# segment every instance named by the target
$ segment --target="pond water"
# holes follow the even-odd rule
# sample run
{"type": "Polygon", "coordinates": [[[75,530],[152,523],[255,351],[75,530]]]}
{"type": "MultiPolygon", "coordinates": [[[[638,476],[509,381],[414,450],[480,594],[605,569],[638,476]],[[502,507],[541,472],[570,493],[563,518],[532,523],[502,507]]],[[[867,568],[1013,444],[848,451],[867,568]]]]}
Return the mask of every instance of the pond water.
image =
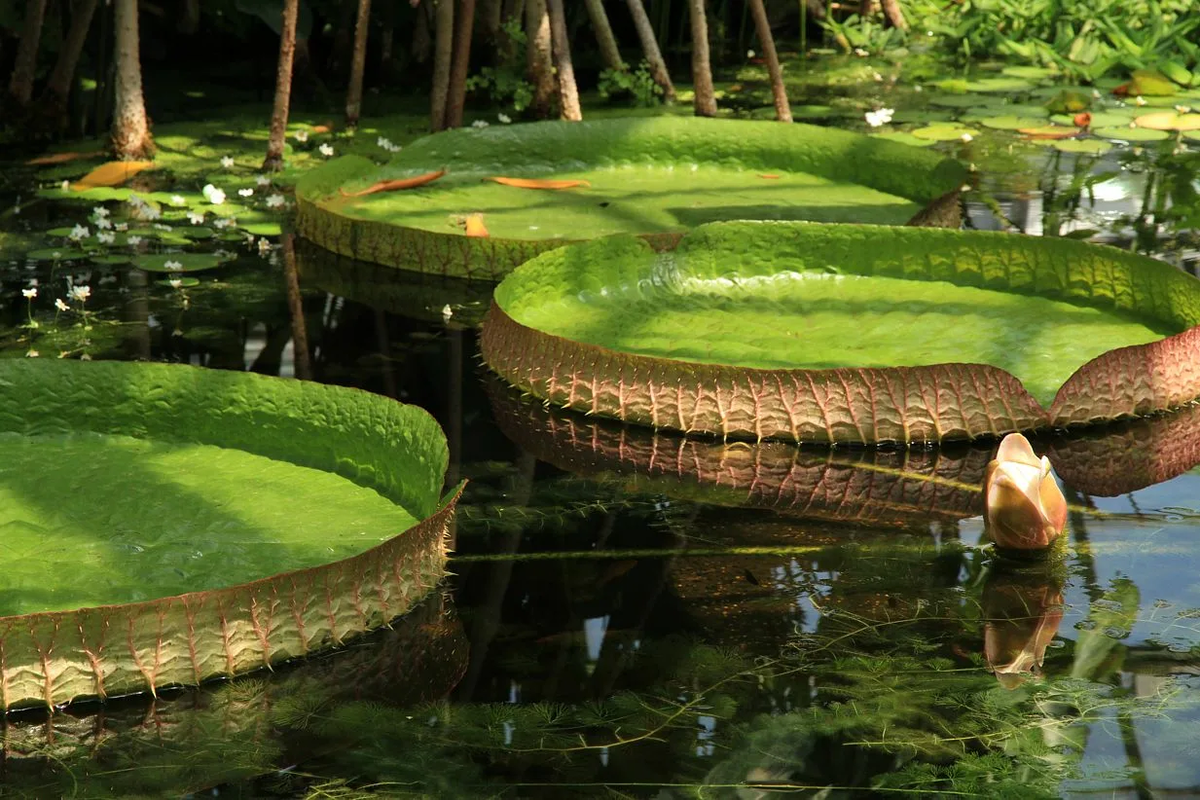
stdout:
{"type": "MultiPolygon", "coordinates": [[[[321,796],[760,798],[780,796],[1139,797],[1200,794],[1200,410],[1035,442],[1063,477],[1072,511],[1062,549],[1047,562],[1007,563],[983,546],[978,487],[991,452],[986,445],[891,451],[689,442],[547,411],[510,394],[480,368],[475,324],[486,307],[487,289],[352,263],[301,245],[293,284],[275,249],[238,247],[237,257],[179,287],[124,266],[29,259],[20,250],[0,252],[0,354],[165,360],[356,386],[428,408],[445,428],[452,448],[449,482],[471,479],[456,521],[456,549],[445,591],[393,626],[340,651],[268,673],[184,691],[5,716],[0,778],[13,796],[321,796]],[[42,291],[66,297],[66,283],[91,286],[86,318],[43,315],[32,339],[25,290],[35,278],[42,291]],[[1005,672],[1042,660],[1037,679],[1005,672]]],[[[1191,270],[1196,154],[1123,147],[1099,157],[1038,151],[1016,155],[983,139],[972,154],[986,177],[967,207],[973,226],[1087,235],[1157,253],[1191,270]]],[[[21,234],[83,221],[80,210],[46,200],[0,222],[21,234]]],[[[9,186],[0,208],[10,208],[20,187],[9,186]]]]}

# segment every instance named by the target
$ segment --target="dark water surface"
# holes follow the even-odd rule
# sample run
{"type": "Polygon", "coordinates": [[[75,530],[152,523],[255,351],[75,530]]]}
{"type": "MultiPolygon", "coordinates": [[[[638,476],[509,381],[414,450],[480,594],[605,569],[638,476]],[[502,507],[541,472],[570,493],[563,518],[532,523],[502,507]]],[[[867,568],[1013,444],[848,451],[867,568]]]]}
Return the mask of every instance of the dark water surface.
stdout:
{"type": "MultiPolygon", "coordinates": [[[[1073,510],[1060,556],[1043,563],[1004,563],[982,544],[980,485],[990,445],[887,451],[693,442],[544,410],[495,383],[478,363],[475,325],[486,308],[489,287],[432,279],[346,261],[306,246],[297,250],[299,303],[291,305],[280,255],[237,246],[239,259],[180,290],[128,267],[27,260],[22,252],[0,252],[0,356],[149,358],[312,379],[378,392],[429,409],[445,427],[452,448],[449,482],[470,479],[456,525],[457,549],[445,590],[395,625],[336,652],[269,673],[163,695],[7,715],[0,758],[3,793],[18,796],[298,796],[765,798],[778,796],[1113,797],[1200,796],[1200,410],[1035,442],[1063,478],[1073,510]],[[28,341],[26,287],[65,297],[67,279],[90,288],[91,331],[64,317],[28,341]],[[993,675],[985,657],[985,638],[1004,662],[1046,647],[1040,677],[993,675]],[[308,364],[293,335],[301,321],[307,334],[308,364]]],[[[1102,240],[1152,248],[1186,268],[1192,255],[1184,205],[1150,218],[1144,182],[1195,168],[1185,155],[1151,152],[1077,162],[1059,155],[1029,162],[1034,189],[1018,171],[987,181],[997,204],[972,203],[971,219],[978,227],[999,227],[996,209],[1031,231],[1093,229],[1102,240]]],[[[0,223],[24,233],[81,221],[79,210],[42,203],[0,223]]]]}

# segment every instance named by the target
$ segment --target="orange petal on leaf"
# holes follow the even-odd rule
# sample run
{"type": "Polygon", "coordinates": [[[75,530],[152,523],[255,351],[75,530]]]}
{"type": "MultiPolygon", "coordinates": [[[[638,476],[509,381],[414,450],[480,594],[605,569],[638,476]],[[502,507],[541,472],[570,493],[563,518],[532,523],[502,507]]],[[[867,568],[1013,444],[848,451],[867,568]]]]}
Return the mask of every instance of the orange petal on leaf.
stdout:
{"type": "Polygon", "coordinates": [[[154,166],[152,161],[112,161],[97,167],[71,186],[74,191],[84,191],[88,189],[100,187],[113,187],[121,185],[138,173],[154,166]]]}
{"type": "Polygon", "coordinates": [[[47,154],[42,156],[36,157],[25,162],[26,166],[38,166],[53,165],[65,163],[80,159],[92,158],[101,154],[99,150],[90,152],[60,152],[47,154]]]}
{"type": "Polygon", "coordinates": [[[586,180],[579,179],[575,180],[533,179],[502,177],[497,176],[484,179],[504,185],[518,188],[552,190],[559,190],[580,187],[589,187],[590,183],[586,180]]]}
{"type": "Polygon", "coordinates": [[[430,183],[442,177],[447,173],[445,169],[408,178],[391,180],[378,182],[362,190],[354,192],[347,192],[339,187],[339,193],[345,197],[358,197],[379,192],[392,191],[414,188],[430,183]]]}
{"type": "Polygon", "coordinates": [[[773,180],[778,179],[781,177],[779,174],[759,174],[758,177],[765,179],[769,179],[773,180]]]}
{"type": "Polygon", "coordinates": [[[483,215],[480,213],[475,213],[467,216],[465,220],[466,228],[466,236],[471,237],[488,237],[489,233],[483,222],[483,215]]]}
{"type": "Polygon", "coordinates": [[[332,129],[334,123],[329,122],[317,125],[311,128],[311,133],[320,134],[329,133],[332,129]]]}

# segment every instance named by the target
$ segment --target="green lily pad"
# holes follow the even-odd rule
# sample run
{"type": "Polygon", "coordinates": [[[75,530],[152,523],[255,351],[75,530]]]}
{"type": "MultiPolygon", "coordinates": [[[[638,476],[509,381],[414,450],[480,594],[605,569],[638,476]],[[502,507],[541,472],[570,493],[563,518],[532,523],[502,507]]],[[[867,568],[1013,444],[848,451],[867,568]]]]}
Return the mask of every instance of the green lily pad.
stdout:
{"type": "Polygon", "coordinates": [[[1032,90],[1035,85],[1032,81],[1022,78],[1011,76],[986,78],[966,82],[966,89],[973,92],[1015,94],[1032,90]]]}
{"type": "Polygon", "coordinates": [[[1057,70],[1045,67],[1022,65],[1013,65],[1004,67],[1000,74],[1032,81],[1055,78],[1060,74],[1057,70]]]}
{"type": "Polygon", "coordinates": [[[200,285],[199,279],[187,276],[182,276],[178,278],[158,280],[154,282],[160,286],[171,288],[190,288],[200,285]],[[175,285],[177,282],[178,286],[175,285]]]}
{"type": "Polygon", "coordinates": [[[193,272],[215,268],[222,263],[222,258],[216,254],[208,253],[157,253],[136,255],[132,258],[132,262],[136,267],[150,272],[171,273],[193,272]],[[180,265],[176,268],[167,266],[168,263],[180,265]]]}
{"type": "Polygon", "coordinates": [[[577,240],[624,232],[669,239],[696,225],[725,218],[802,219],[827,222],[858,220],[900,225],[963,184],[967,174],[961,164],[932,153],[851,132],[808,125],[666,116],[654,118],[604,119],[579,123],[552,122],[449,131],[418,139],[382,166],[355,155],[335,159],[302,177],[296,187],[298,233],[335,252],[368,261],[464,277],[495,278],[539,252],[577,240]],[[380,182],[435,174],[442,169],[446,174],[419,187],[351,196],[380,182]],[[495,177],[576,182],[560,190],[509,185],[490,180],[495,177]]]}
{"type": "MultiPolygon", "coordinates": [[[[973,108],[988,103],[989,98],[985,96],[966,94],[942,94],[930,97],[929,101],[931,105],[949,108],[973,108]]],[[[992,100],[992,104],[1001,105],[1002,101],[997,98],[992,100]]]]}
{"type": "MultiPolygon", "coordinates": [[[[1132,115],[1105,111],[1100,112],[1090,112],[1090,128],[1110,127],[1126,125],[1132,120],[1132,115]]],[[[1055,114],[1049,119],[1056,124],[1066,126],[1075,126],[1075,114],[1055,114]]]]}
{"type": "Polygon", "coordinates": [[[993,233],[893,227],[791,223],[725,223],[705,226],[683,237],[674,249],[659,253],[639,239],[616,236],[541,255],[516,270],[498,286],[480,339],[484,361],[521,390],[557,404],[629,422],[731,438],[877,442],[967,438],[1144,414],[1200,395],[1199,281],[1158,260],[1075,241],[993,233]],[[1160,340],[1187,330],[1166,346],[1160,340]]]}
{"type": "Polygon", "coordinates": [[[1062,140],[1053,140],[1050,144],[1056,149],[1063,152],[1086,154],[1101,154],[1110,150],[1113,146],[1110,142],[1096,139],[1064,139],[1062,140]]]}
{"type": "Polygon", "coordinates": [[[1200,113],[1188,113],[1182,114],[1172,111],[1164,111],[1144,114],[1135,118],[1134,122],[1140,128],[1167,131],[1189,131],[1200,130],[1200,113]]]}
{"type": "Polygon", "coordinates": [[[937,143],[932,140],[919,138],[907,132],[897,131],[891,131],[892,132],[874,133],[869,135],[873,138],[877,138],[917,147],[931,147],[937,143]]]}
{"type": "Polygon", "coordinates": [[[180,237],[191,240],[200,240],[212,238],[214,234],[213,229],[205,226],[191,225],[186,226],[181,226],[175,231],[180,237]]]}
{"type": "Polygon", "coordinates": [[[45,261],[66,260],[73,259],[77,260],[86,258],[87,254],[72,247],[63,246],[59,247],[42,248],[24,252],[26,258],[34,260],[45,261]]]}
{"type": "Polygon", "coordinates": [[[20,359],[0,363],[0,382],[13,390],[0,394],[0,483],[5,543],[0,559],[6,578],[0,597],[0,623],[4,623],[3,706],[52,705],[87,696],[112,696],[230,675],[317,650],[387,622],[432,589],[444,571],[443,537],[453,504],[439,501],[447,455],[445,440],[433,419],[423,410],[355,390],[232,372],[158,364],[20,359]]]}
{"type": "Polygon", "coordinates": [[[65,226],[50,229],[44,232],[46,235],[54,237],[69,237],[73,231],[73,227],[65,226]]]}
{"type": "Polygon", "coordinates": [[[132,263],[134,256],[129,254],[110,253],[112,254],[98,255],[91,256],[90,259],[93,263],[108,265],[118,265],[132,263]]]}
{"type": "Polygon", "coordinates": [[[933,125],[914,130],[910,133],[915,137],[932,141],[950,141],[960,139],[965,135],[970,136],[977,135],[979,131],[956,125],[933,125]]]}
{"type": "Polygon", "coordinates": [[[1044,124],[1045,120],[1040,118],[1023,117],[1019,117],[1011,115],[1004,115],[1002,116],[995,116],[979,120],[979,124],[985,127],[1000,130],[1018,130],[1024,128],[1035,128],[1044,124]]]}
{"type": "Polygon", "coordinates": [[[1170,134],[1164,131],[1128,126],[1119,126],[1096,128],[1092,130],[1093,134],[1102,138],[1132,142],[1149,142],[1160,141],[1170,138],[1170,134]]]}
{"type": "Polygon", "coordinates": [[[997,106],[986,106],[981,108],[991,108],[990,116],[994,116],[1004,114],[1025,117],[1030,117],[1044,119],[1050,114],[1049,109],[1042,105],[1023,103],[1013,103],[997,106]]]}

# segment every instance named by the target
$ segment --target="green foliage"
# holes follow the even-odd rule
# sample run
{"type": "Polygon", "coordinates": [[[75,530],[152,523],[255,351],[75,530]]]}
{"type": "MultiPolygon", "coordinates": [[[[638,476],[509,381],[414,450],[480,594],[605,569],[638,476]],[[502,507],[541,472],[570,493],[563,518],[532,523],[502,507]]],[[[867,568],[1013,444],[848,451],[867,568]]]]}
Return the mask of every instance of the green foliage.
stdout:
{"type": "Polygon", "coordinates": [[[605,69],[600,75],[598,90],[601,96],[607,100],[629,94],[635,107],[653,107],[659,105],[662,99],[663,89],[653,80],[648,62],[644,60],[634,70],[605,69]]]}
{"type": "Polygon", "coordinates": [[[534,86],[525,78],[524,64],[527,39],[519,17],[514,17],[502,23],[502,34],[510,44],[499,65],[482,67],[479,74],[469,77],[466,84],[467,91],[483,93],[492,103],[504,106],[511,106],[516,112],[522,112],[532,103],[534,86]]]}

